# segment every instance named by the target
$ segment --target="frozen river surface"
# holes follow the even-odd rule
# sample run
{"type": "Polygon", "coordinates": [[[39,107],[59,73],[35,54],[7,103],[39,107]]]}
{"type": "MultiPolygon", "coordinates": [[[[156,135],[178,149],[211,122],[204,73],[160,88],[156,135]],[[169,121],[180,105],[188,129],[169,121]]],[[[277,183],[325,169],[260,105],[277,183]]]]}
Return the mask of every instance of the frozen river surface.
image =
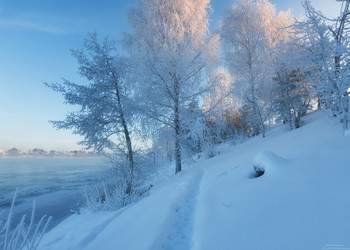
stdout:
{"type": "Polygon", "coordinates": [[[34,198],[36,201],[36,210],[37,218],[46,214],[54,217],[50,227],[52,227],[77,210],[81,201],[81,194],[85,186],[93,184],[102,177],[106,169],[104,161],[98,158],[0,158],[0,211],[6,212],[0,216],[0,222],[8,213],[14,192],[18,186],[19,192],[14,213],[14,217],[15,221],[19,220],[23,214],[30,215],[34,198]]]}

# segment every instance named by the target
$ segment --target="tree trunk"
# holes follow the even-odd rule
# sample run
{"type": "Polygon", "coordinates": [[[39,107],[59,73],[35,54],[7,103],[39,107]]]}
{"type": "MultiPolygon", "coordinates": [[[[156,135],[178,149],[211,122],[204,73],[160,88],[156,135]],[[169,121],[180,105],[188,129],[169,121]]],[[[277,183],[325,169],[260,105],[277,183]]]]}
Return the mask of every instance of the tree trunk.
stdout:
{"type": "Polygon", "coordinates": [[[262,130],[263,138],[265,138],[266,134],[266,130],[265,125],[266,124],[262,123],[262,130]]]}
{"type": "Polygon", "coordinates": [[[258,136],[260,131],[259,130],[259,126],[257,120],[258,120],[257,116],[258,116],[257,108],[255,102],[253,104],[253,136],[258,136]]]}
{"type": "Polygon", "coordinates": [[[179,126],[176,126],[175,129],[175,134],[176,132],[175,139],[175,161],[176,165],[175,174],[181,171],[181,152],[180,135],[180,131],[179,126]]]}
{"type": "Polygon", "coordinates": [[[178,80],[175,80],[174,92],[175,100],[174,113],[175,119],[174,117],[175,137],[175,162],[176,166],[175,170],[175,174],[181,171],[181,149],[180,136],[181,130],[180,126],[179,107],[179,84],[178,80]]]}
{"type": "Polygon", "coordinates": [[[290,129],[291,130],[293,130],[294,126],[293,128],[293,112],[290,108],[288,111],[288,118],[290,129]]]}
{"type": "Polygon", "coordinates": [[[122,122],[125,136],[125,139],[127,147],[127,152],[129,165],[128,172],[126,177],[127,185],[125,193],[130,194],[132,190],[133,183],[133,179],[134,163],[132,146],[130,137],[126,122],[123,114],[122,113],[121,118],[122,122]]]}
{"type": "Polygon", "coordinates": [[[116,94],[119,112],[119,114],[122,125],[125,138],[125,142],[127,147],[127,149],[128,167],[127,172],[125,175],[126,180],[126,184],[127,184],[125,192],[126,194],[130,194],[132,190],[133,185],[134,163],[132,145],[131,139],[126,120],[125,119],[123,108],[121,102],[121,98],[119,92],[118,80],[115,81],[116,90],[116,94]]]}

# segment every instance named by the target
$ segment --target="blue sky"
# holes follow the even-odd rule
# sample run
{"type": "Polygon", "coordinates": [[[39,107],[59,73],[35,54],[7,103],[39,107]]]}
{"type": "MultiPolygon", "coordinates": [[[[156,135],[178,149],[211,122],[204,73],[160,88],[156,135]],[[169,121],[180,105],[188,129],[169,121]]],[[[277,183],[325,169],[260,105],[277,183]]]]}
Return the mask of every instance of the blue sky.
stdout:
{"type": "MultiPolygon", "coordinates": [[[[60,95],[45,87],[41,82],[60,82],[62,77],[76,82],[80,81],[77,73],[77,65],[75,60],[70,54],[69,49],[79,49],[88,32],[97,32],[101,37],[107,35],[114,39],[119,39],[121,32],[128,31],[129,27],[125,19],[126,7],[135,1],[121,0],[87,0],[83,1],[61,0],[0,0],[0,140],[0,149],[7,150],[12,147],[16,147],[24,151],[36,147],[47,149],[66,150],[81,149],[76,144],[81,138],[68,131],[56,130],[47,121],[64,119],[65,115],[72,108],[63,104],[63,99],[60,95]]],[[[278,10],[292,9],[295,16],[303,13],[299,0],[272,0],[278,10]]],[[[212,5],[214,12],[211,18],[214,26],[223,14],[223,10],[234,2],[234,0],[212,0],[212,5]]],[[[315,7],[333,15],[337,6],[335,0],[313,0],[315,7]]]]}

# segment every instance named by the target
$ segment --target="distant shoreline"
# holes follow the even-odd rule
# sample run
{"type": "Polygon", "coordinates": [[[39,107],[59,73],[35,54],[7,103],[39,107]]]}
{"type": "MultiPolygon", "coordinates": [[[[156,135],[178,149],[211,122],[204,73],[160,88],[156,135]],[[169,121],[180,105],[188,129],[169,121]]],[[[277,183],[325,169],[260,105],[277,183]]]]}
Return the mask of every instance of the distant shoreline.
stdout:
{"type": "Polygon", "coordinates": [[[0,149],[0,158],[68,158],[74,158],[78,157],[83,158],[99,157],[98,154],[90,151],[77,150],[63,151],[59,151],[53,150],[47,151],[43,149],[39,148],[35,148],[24,152],[14,147],[6,151],[0,149]]]}

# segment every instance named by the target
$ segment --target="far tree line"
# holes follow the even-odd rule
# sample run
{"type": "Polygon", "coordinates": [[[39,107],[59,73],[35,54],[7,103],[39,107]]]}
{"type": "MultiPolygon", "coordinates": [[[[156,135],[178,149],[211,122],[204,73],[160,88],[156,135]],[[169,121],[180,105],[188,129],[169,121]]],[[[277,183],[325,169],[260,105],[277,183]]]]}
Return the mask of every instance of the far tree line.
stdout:
{"type": "Polygon", "coordinates": [[[22,151],[19,149],[15,147],[12,148],[6,151],[0,149],[0,157],[2,156],[17,157],[24,157],[28,156],[33,157],[97,157],[97,153],[91,152],[80,150],[63,151],[55,150],[49,150],[47,151],[41,148],[38,148],[30,149],[26,151],[22,151]]]}

